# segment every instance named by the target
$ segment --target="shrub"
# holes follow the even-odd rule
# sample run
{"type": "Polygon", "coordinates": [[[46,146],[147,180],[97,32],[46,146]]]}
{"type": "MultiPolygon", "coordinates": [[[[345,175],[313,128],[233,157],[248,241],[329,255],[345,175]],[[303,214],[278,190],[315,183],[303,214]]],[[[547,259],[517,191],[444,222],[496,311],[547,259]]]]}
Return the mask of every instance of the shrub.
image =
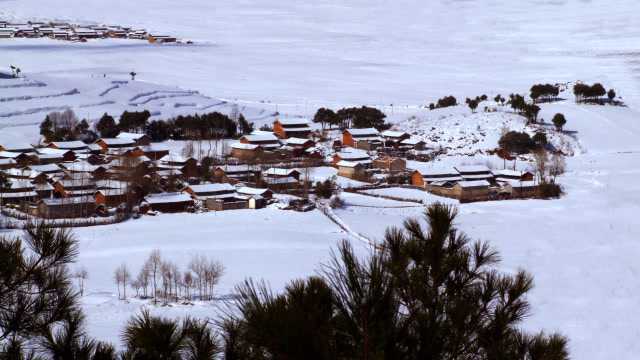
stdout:
{"type": "Polygon", "coordinates": [[[546,146],[548,144],[548,140],[546,134],[543,132],[537,132],[532,138],[532,139],[537,146],[540,147],[546,146]]]}
{"type": "Polygon", "coordinates": [[[523,154],[528,153],[535,148],[535,143],[528,133],[525,132],[509,131],[502,136],[499,141],[499,147],[511,153],[519,154],[523,154]]]}
{"type": "Polygon", "coordinates": [[[538,185],[538,196],[541,198],[545,199],[554,198],[559,198],[562,193],[562,189],[560,185],[553,183],[549,183],[545,182],[538,185]]]}
{"type": "Polygon", "coordinates": [[[455,97],[451,95],[452,96],[446,96],[438,100],[436,106],[438,108],[443,108],[457,105],[457,101],[455,97]]]}

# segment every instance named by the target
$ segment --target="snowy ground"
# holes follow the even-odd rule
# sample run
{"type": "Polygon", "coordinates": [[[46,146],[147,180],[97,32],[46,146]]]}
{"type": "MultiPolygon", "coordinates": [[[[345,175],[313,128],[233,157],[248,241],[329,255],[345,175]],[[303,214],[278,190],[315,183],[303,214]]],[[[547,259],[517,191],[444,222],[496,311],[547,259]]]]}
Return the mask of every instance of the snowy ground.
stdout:
{"type": "MultiPolygon", "coordinates": [[[[463,149],[433,165],[410,162],[411,167],[488,163],[500,168],[501,160],[485,155],[464,155],[495,146],[496,131],[506,124],[518,129],[521,119],[505,113],[471,115],[463,108],[430,112],[419,107],[448,94],[463,98],[526,91],[534,82],[600,81],[618,91],[630,108],[578,106],[570,102],[544,105],[540,116],[548,120],[558,111],[566,115],[576,155],[568,160],[568,172],[560,179],[568,195],[553,201],[521,200],[460,205],[460,226],[473,238],[488,240],[503,254],[505,271],[523,267],[534,274],[537,285],[531,296],[534,313],[526,326],[564,332],[569,336],[572,359],[635,359],[640,352],[637,305],[640,301],[639,228],[636,214],[640,213],[640,112],[640,57],[638,50],[637,1],[571,0],[547,1],[437,1],[365,2],[360,0],[308,2],[248,0],[231,2],[175,1],[161,0],[147,2],[80,0],[0,0],[0,16],[18,19],[61,19],[142,27],[196,41],[195,46],[153,46],[139,41],[109,40],[77,44],[46,40],[0,40],[1,66],[19,65],[30,79],[47,82],[48,87],[2,88],[9,80],[0,80],[0,98],[40,95],[61,96],[0,102],[0,114],[28,112],[0,117],[0,141],[37,138],[37,124],[45,113],[27,111],[48,106],[71,106],[83,116],[95,118],[107,109],[117,112],[132,108],[133,96],[155,90],[199,91],[185,96],[149,100],[148,105],[163,116],[200,109],[222,100],[239,104],[252,120],[268,122],[275,111],[291,115],[311,115],[318,106],[376,105],[400,128],[429,137],[456,138],[464,131],[463,149]],[[134,69],[140,79],[99,96],[134,69]],[[77,87],[79,94],[65,94],[77,87]],[[437,126],[435,133],[425,131],[437,126]]],[[[303,214],[267,209],[253,212],[165,215],[115,225],[77,230],[81,245],[80,263],[90,269],[89,295],[84,300],[92,335],[114,342],[125,319],[136,312],[140,304],[113,301],[112,271],[124,260],[136,268],[149,251],[157,247],[181,265],[196,251],[220,258],[228,266],[219,291],[228,292],[235,283],[248,276],[264,278],[278,288],[288,280],[313,273],[338,239],[349,236],[317,211],[303,214]]],[[[348,206],[335,212],[353,231],[378,240],[387,225],[400,225],[405,216],[419,216],[422,210],[414,204],[344,193],[348,206]]],[[[196,306],[192,308],[158,308],[153,311],[171,315],[215,316],[215,308],[196,306]]],[[[323,168],[314,176],[321,179],[334,174],[323,168]]]]}

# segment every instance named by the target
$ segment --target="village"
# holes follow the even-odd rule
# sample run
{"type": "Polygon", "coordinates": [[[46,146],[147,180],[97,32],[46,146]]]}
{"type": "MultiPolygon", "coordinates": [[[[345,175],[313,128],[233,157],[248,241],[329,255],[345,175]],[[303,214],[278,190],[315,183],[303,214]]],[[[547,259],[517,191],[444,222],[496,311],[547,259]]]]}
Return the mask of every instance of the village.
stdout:
{"type": "Polygon", "coordinates": [[[33,22],[15,23],[3,20],[0,20],[0,39],[21,38],[46,38],[77,42],[85,42],[91,39],[104,39],[108,38],[142,40],[157,44],[168,43],[175,43],[182,42],[175,37],[166,34],[152,33],[144,29],[139,29],[126,26],[114,25],[81,25],[64,22],[33,22]]]}
{"type": "Polygon", "coordinates": [[[68,219],[110,217],[118,221],[146,214],[245,209],[258,209],[280,201],[286,194],[286,204],[280,208],[304,211],[315,208],[314,199],[327,198],[341,190],[353,192],[395,186],[407,187],[427,191],[435,195],[466,202],[538,197],[538,185],[534,172],[509,169],[491,169],[484,165],[460,165],[441,170],[430,169],[427,162],[408,159],[428,159],[440,150],[426,147],[425,141],[399,130],[378,131],[374,128],[348,128],[343,130],[321,131],[305,118],[275,119],[271,131],[256,130],[228,144],[228,156],[204,159],[184,151],[178,152],[162,142],[155,142],[145,133],[120,132],[115,138],[101,138],[90,144],[80,141],[55,141],[35,146],[28,144],[0,144],[0,175],[4,174],[7,183],[0,192],[4,216],[20,219],[68,219]],[[324,181],[313,181],[313,173],[328,173],[324,181]],[[415,169],[407,166],[408,161],[428,166],[415,169]],[[322,187],[328,187],[329,194],[320,194],[322,187]]]}

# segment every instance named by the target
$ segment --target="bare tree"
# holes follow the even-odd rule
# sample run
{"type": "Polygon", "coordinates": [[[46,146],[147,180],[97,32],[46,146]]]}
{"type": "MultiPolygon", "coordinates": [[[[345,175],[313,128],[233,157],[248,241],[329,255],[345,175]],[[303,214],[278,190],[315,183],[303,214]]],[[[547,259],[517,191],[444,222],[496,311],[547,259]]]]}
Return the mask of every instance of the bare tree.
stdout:
{"type": "Polygon", "coordinates": [[[84,288],[85,282],[88,278],[88,273],[87,269],[83,266],[75,270],[73,277],[77,279],[78,283],[78,286],[80,294],[80,296],[84,296],[84,288]]]}
{"type": "Polygon", "coordinates": [[[157,281],[161,274],[161,270],[160,268],[162,263],[162,259],[161,254],[159,249],[154,249],[149,256],[145,265],[148,267],[151,280],[152,279],[154,304],[157,304],[157,281]]]}
{"type": "Polygon", "coordinates": [[[194,283],[193,277],[191,271],[185,271],[183,275],[183,279],[182,282],[184,295],[188,300],[192,300],[191,294],[191,290],[193,286],[193,281],[194,283]]]}
{"type": "Polygon", "coordinates": [[[143,297],[147,298],[148,294],[148,290],[150,279],[150,265],[147,261],[140,270],[136,278],[136,282],[138,282],[143,292],[143,297]]]}
{"type": "Polygon", "coordinates": [[[115,270],[114,277],[114,281],[116,282],[118,290],[118,295],[119,299],[127,299],[126,298],[126,288],[130,281],[130,274],[127,267],[125,263],[123,263],[115,270]],[[123,290],[122,294],[122,298],[120,296],[120,289],[121,285],[123,290]]]}
{"type": "Polygon", "coordinates": [[[198,290],[198,296],[201,300],[204,296],[205,278],[205,274],[207,259],[203,255],[197,254],[192,257],[192,258],[189,264],[189,268],[196,276],[196,283],[198,290]]]}
{"type": "Polygon", "coordinates": [[[551,164],[549,166],[549,174],[553,183],[555,183],[557,176],[564,174],[566,166],[564,158],[560,153],[554,153],[551,160],[551,164]]]}
{"type": "Polygon", "coordinates": [[[207,292],[208,293],[207,298],[208,300],[212,300],[213,296],[213,290],[214,286],[218,284],[219,280],[224,272],[224,267],[220,262],[211,260],[207,263],[205,269],[205,277],[207,292]]]}
{"type": "Polygon", "coordinates": [[[543,149],[540,149],[534,152],[535,164],[536,173],[538,177],[539,183],[543,183],[547,182],[546,176],[548,164],[548,156],[547,151],[543,149]]]}

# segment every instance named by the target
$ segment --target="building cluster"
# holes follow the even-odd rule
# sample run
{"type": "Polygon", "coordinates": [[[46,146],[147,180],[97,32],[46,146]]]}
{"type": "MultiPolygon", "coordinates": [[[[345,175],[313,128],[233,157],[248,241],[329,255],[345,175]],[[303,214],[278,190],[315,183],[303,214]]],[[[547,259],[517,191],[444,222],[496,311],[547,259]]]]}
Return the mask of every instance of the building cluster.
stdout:
{"type": "Polygon", "coordinates": [[[534,176],[531,172],[505,169],[501,170],[492,170],[482,165],[473,165],[471,166],[457,166],[450,169],[440,170],[416,170],[411,175],[411,184],[425,189],[437,195],[458,199],[461,202],[483,201],[496,199],[513,198],[527,198],[536,196],[539,187],[534,180],[534,176]]]}
{"type": "Polygon", "coordinates": [[[401,131],[378,131],[374,129],[344,129],[336,140],[319,136],[306,119],[275,119],[272,131],[256,131],[241,137],[230,146],[230,155],[205,161],[171,152],[165,143],[153,143],[147,134],[122,132],[114,138],[101,138],[90,144],[79,141],[51,142],[36,146],[0,144],[0,170],[10,182],[8,188],[0,188],[0,201],[30,215],[46,218],[71,218],[113,214],[118,211],[137,212],[181,212],[205,209],[214,211],[261,208],[274,201],[274,192],[306,196],[314,188],[309,176],[313,167],[330,166],[336,169],[339,176],[371,183],[409,183],[438,195],[456,198],[463,202],[505,198],[534,196],[537,189],[531,173],[506,170],[493,171],[484,166],[460,166],[444,171],[431,170],[409,172],[406,165],[408,156],[428,152],[425,142],[401,131]]]}
{"type": "Polygon", "coordinates": [[[36,38],[47,37],[52,39],[74,41],[85,41],[89,39],[94,39],[115,38],[144,40],[154,43],[171,43],[179,41],[176,37],[163,34],[151,33],[144,29],[137,29],[116,25],[90,25],[84,26],[63,22],[37,22],[15,23],[0,20],[0,38],[36,38]]]}

